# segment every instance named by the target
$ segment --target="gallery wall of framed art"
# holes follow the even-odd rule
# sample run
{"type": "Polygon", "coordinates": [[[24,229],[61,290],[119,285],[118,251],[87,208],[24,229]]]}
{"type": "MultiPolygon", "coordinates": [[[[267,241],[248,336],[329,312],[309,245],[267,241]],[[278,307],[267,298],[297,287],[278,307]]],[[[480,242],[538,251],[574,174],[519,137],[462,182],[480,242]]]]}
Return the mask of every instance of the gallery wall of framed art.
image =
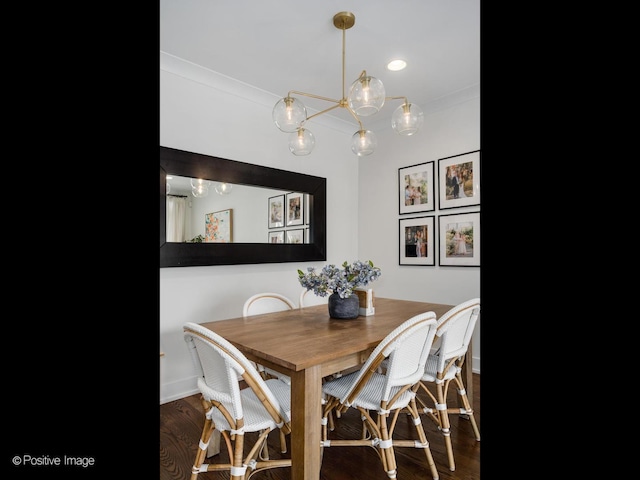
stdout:
{"type": "Polygon", "coordinates": [[[439,267],[480,267],[480,198],[481,184],[480,171],[481,153],[479,149],[397,169],[398,171],[399,231],[399,265],[436,266],[435,256],[439,267]],[[438,215],[422,216],[412,215],[426,212],[432,212],[438,215]],[[460,209],[459,213],[450,213],[449,209],[460,209]],[[434,174],[435,165],[437,165],[437,181],[434,174]]]}
{"type": "Polygon", "coordinates": [[[297,192],[291,192],[268,198],[268,243],[310,243],[309,227],[310,223],[309,194],[297,192]]]}

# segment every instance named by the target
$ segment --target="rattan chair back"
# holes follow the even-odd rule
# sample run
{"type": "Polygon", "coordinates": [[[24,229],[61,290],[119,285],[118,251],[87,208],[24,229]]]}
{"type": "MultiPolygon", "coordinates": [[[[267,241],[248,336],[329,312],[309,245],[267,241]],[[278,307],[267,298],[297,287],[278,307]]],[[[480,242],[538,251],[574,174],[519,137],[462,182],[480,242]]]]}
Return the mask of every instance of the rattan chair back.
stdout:
{"type": "MultiPolygon", "coordinates": [[[[405,321],[386,336],[375,348],[358,371],[327,381],[323,384],[324,402],[322,423],[323,427],[323,447],[371,446],[377,450],[384,470],[391,479],[396,477],[396,464],[394,448],[403,447],[419,448],[423,450],[433,478],[438,480],[438,474],[425,433],[421,424],[415,401],[415,395],[412,388],[420,379],[424,372],[426,361],[436,332],[436,316],[434,312],[425,312],[405,321]],[[362,416],[364,423],[364,433],[359,439],[330,439],[327,426],[332,424],[329,417],[335,413],[337,417],[350,408],[356,408],[362,416]],[[397,417],[400,411],[406,409],[412,415],[419,440],[394,439],[393,432],[397,417]],[[379,369],[382,361],[386,361],[386,369],[379,369]],[[372,410],[377,412],[376,419],[371,414],[372,410]]],[[[333,422],[339,429],[339,422],[336,418],[333,422]]]]}
{"type": "Polygon", "coordinates": [[[462,374],[462,366],[465,361],[469,361],[466,356],[480,312],[480,298],[472,298],[453,307],[438,320],[434,346],[427,360],[424,374],[419,383],[413,388],[416,393],[426,393],[428,400],[418,395],[418,401],[422,406],[421,411],[434,421],[443,435],[447,452],[450,471],[455,471],[455,463],[451,438],[451,426],[449,414],[457,414],[462,418],[470,421],[474,437],[480,442],[480,433],[466,391],[462,374]],[[448,390],[452,379],[457,387],[458,407],[452,407],[447,404],[448,390]]]}
{"type": "Polygon", "coordinates": [[[291,403],[290,387],[279,380],[264,380],[254,366],[235,346],[213,331],[195,323],[186,323],[183,328],[184,336],[198,374],[197,385],[202,395],[202,401],[205,412],[205,422],[190,479],[195,480],[199,473],[211,471],[227,471],[232,480],[244,480],[256,472],[267,468],[291,466],[291,458],[270,459],[268,451],[267,436],[273,430],[280,430],[281,453],[286,453],[285,435],[290,433],[291,403]],[[223,435],[228,451],[228,462],[205,463],[206,452],[212,433],[216,429],[223,435]],[[251,443],[247,439],[247,433],[255,434],[251,443]]]}

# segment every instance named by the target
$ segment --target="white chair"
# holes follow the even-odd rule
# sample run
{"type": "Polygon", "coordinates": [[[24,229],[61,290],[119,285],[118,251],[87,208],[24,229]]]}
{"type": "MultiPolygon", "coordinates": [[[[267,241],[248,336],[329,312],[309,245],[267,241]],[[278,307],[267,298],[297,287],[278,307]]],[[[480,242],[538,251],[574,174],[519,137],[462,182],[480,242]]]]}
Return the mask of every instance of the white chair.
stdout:
{"type": "MultiPolygon", "coordinates": [[[[322,421],[322,448],[335,447],[354,447],[369,446],[376,449],[388,478],[396,478],[396,464],[394,448],[403,447],[419,448],[424,451],[431,474],[434,480],[439,477],[420,418],[412,388],[423,376],[429,351],[435,335],[436,323],[436,314],[430,311],[415,316],[407,320],[391,332],[377,345],[364,364],[358,371],[325,382],[322,387],[324,398],[322,421]],[[332,413],[340,414],[350,408],[357,409],[362,416],[365,430],[360,438],[346,439],[329,439],[328,428],[332,413]],[[418,439],[411,440],[394,438],[394,429],[398,415],[402,410],[408,410],[412,415],[418,439]],[[381,374],[377,369],[385,358],[387,362],[387,367],[381,374]],[[377,411],[377,419],[371,416],[370,411],[377,411]]],[[[336,429],[340,424],[336,419],[336,429]]]]}
{"type": "Polygon", "coordinates": [[[246,480],[255,472],[270,468],[291,466],[291,458],[269,459],[267,440],[269,432],[279,429],[282,454],[287,452],[285,435],[290,433],[291,403],[290,387],[278,380],[264,380],[245,356],[229,342],[211,330],[194,323],[186,323],[183,328],[185,340],[199,374],[197,384],[202,396],[202,401],[205,412],[205,421],[190,478],[196,480],[200,473],[215,471],[227,471],[231,480],[246,480]],[[205,463],[206,450],[214,430],[219,431],[224,438],[229,456],[229,463],[205,463]],[[256,433],[256,442],[249,442],[245,433],[256,433]],[[247,387],[240,388],[243,380],[247,387]]]}
{"type": "MultiPolygon", "coordinates": [[[[266,313],[289,310],[293,310],[298,308],[290,299],[283,295],[277,293],[267,292],[254,294],[246,300],[243,306],[243,315],[244,317],[266,313]]],[[[284,374],[259,364],[255,364],[257,368],[265,378],[277,378],[290,385],[291,381],[290,377],[284,374]]]]}
{"type": "Polygon", "coordinates": [[[286,310],[298,308],[295,303],[285,296],[277,293],[267,292],[266,292],[253,295],[246,300],[243,306],[243,316],[247,316],[286,310]]]}
{"type": "Polygon", "coordinates": [[[480,313],[480,298],[474,298],[457,305],[451,309],[438,320],[433,348],[427,360],[424,374],[421,379],[413,388],[416,393],[425,392],[429,398],[428,402],[423,401],[419,396],[417,400],[422,406],[421,412],[426,413],[428,417],[436,423],[444,438],[450,470],[455,471],[455,464],[451,438],[451,429],[449,414],[457,414],[469,419],[476,439],[480,442],[480,433],[469,401],[466,392],[462,374],[462,368],[475,326],[480,313]],[[454,408],[447,405],[447,397],[449,385],[452,380],[456,383],[459,403],[459,408],[454,408]]]}
{"type": "Polygon", "coordinates": [[[306,288],[302,288],[299,297],[299,308],[303,308],[307,306],[326,304],[328,303],[328,297],[322,297],[315,295],[312,290],[307,290],[306,288]]]}

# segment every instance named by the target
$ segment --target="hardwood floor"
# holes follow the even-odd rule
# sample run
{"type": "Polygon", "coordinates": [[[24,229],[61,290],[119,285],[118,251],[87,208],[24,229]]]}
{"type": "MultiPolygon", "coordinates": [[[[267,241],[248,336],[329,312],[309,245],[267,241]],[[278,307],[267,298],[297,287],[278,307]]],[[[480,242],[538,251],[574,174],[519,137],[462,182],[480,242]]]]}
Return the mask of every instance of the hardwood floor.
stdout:
{"type": "MultiPolygon", "coordinates": [[[[160,480],[188,480],[195,455],[204,420],[203,411],[198,394],[160,405],[160,480]]],[[[441,480],[480,480],[480,442],[476,441],[469,421],[455,415],[451,415],[452,440],[457,470],[449,471],[443,437],[432,422],[422,414],[423,424],[441,480]]],[[[388,478],[376,453],[371,447],[349,448],[330,447],[324,449],[320,480],[384,480],[388,478]]],[[[397,448],[396,453],[398,480],[431,480],[424,454],[421,449],[397,448]]],[[[354,431],[361,431],[359,415],[352,408],[338,420],[331,438],[340,438],[340,434],[353,435],[354,431]]],[[[291,480],[290,468],[277,468],[256,473],[251,480],[291,480]]],[[[402,416],[398,419],[395,435],[401,438],[416,438],[413,424],[402,416]]],[[[473,374],[474,414],[482,435],[480,413],[480,374],[473,374]]],[[[206,472],[198,475],[199,480],[222,480],[230,478],[228,472],[206,472]]],[[[279,455],[278,436],[273,433],[269,441],[271,455],[275,458],[279,455]]],[[[454,386],[449,389],[449,405],[458,405],[454,386]]],[[[223,443],[220,455],[227,459],[227,453],[223,443]]]]}

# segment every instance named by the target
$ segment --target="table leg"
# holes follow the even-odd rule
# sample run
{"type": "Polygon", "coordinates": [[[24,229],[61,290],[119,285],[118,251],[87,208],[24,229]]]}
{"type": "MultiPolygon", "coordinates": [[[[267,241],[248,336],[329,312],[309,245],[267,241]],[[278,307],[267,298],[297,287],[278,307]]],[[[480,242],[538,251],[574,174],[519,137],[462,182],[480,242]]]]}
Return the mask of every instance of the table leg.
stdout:
{"type": "Polygon", "coordinates": [[[322,394],[321,367],[317,365],[301,371],[295,372],[291,375],[292,427],[291,438],[291,453],[292,463],[291,480],[320,480],[321,454],[320,448],[321,438],[321,404],[322,394]]]}

